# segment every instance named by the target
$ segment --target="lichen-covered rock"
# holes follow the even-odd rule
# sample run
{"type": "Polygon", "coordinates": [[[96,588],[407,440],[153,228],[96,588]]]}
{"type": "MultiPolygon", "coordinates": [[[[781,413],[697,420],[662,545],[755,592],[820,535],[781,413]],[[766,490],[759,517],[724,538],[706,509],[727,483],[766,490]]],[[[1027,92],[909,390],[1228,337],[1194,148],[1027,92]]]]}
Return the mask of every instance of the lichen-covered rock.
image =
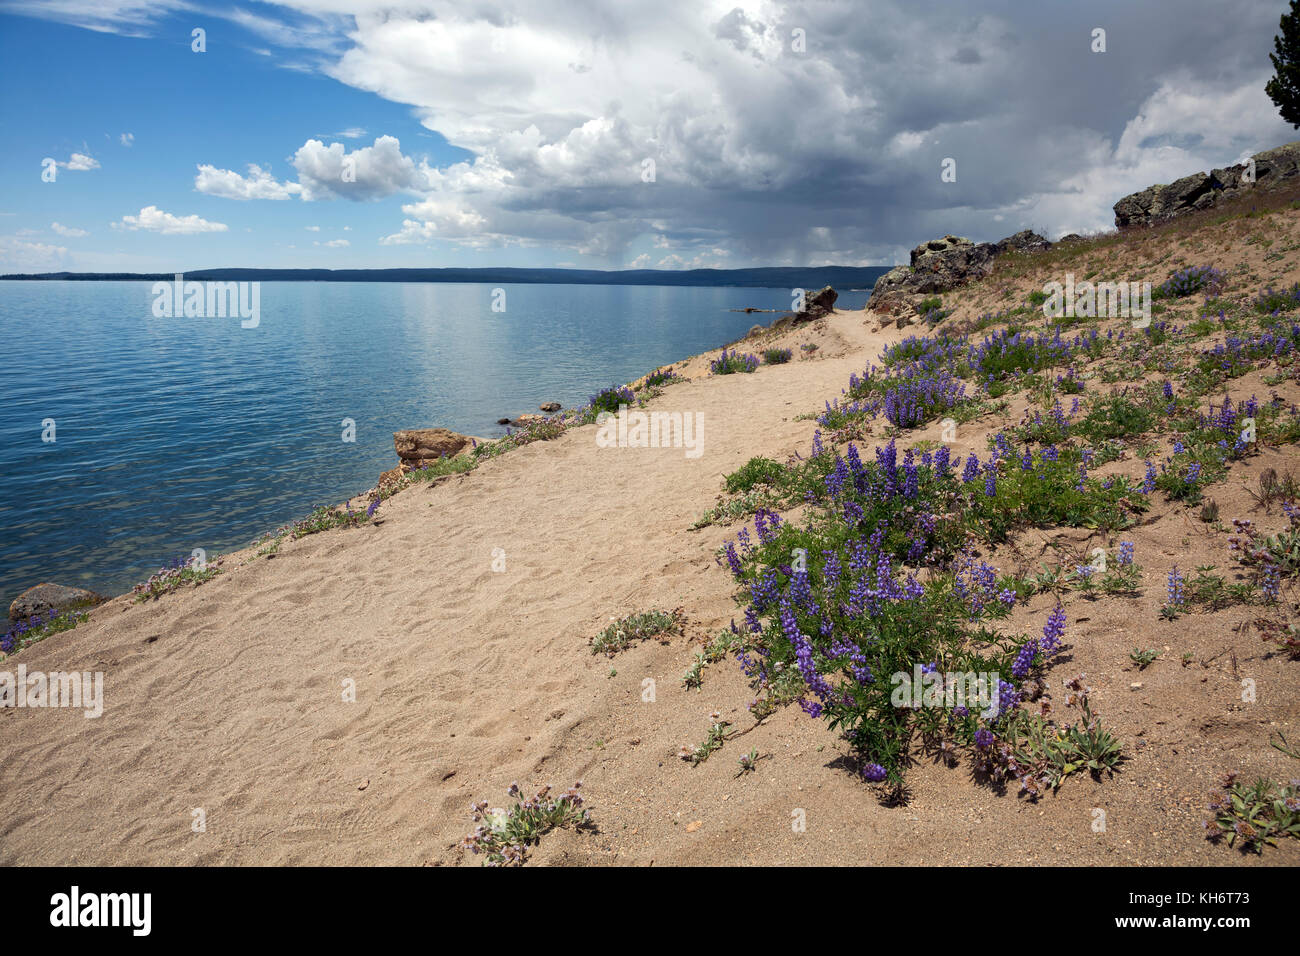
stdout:
{"type": "Polygon", "coordinates": [[[1046,238],[1030,230],[1024,230],[991,245],[995,256],[1004,254],[1008,252],[1035,252],[1048,249],[1053,245],[1046,238]]]}
{"type": "Polygon", "coordinates": [[[1257,190],[1270,191],[1300,181],[1300,142],[1293,142],[1254,155],[1253,182],[1248,163],[1185,176],[1170,184],[1157,184],[1123,198],[1114,204],[1115,223],[1118,228],[1155,225],[1195,211],[1210,208],[1219,203],[1257,190]]]}
{"type": "Polygon", "coordinates": [[[899,309],[900,298],[947,291],[988,274],[996,257],[1011,251],[1030,252],[1050,248],[1051,243],[1039,234],[1026,230],[994,243],[975,243],[970,239],[949,235],[920,244],[910,252],[910,266],[897,266],[878,279],[867,305],[867,310],[895,314],[899,309]]]}
{"type": "Polygon", "coordinates": [[[43,582],[25,590],[10,604],[9,617],[11,621],[20,621],[51,612],[60,613],[71,610],[93,606],[108,600],[105,596],[86,589],[49,582],[43,582]]]}

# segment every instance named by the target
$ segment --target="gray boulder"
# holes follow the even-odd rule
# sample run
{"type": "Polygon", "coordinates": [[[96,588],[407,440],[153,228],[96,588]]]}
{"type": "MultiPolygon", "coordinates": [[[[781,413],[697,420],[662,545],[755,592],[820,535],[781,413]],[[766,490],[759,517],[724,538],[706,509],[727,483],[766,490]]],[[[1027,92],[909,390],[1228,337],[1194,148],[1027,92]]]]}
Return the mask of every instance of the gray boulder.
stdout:
{"type": "Polygon", "coordinates": [[[1300,181],[1300,142],[1292,142],[1254,155],[1254,181],[1247,180],[1248,166],[1244,164],[1189,175],[1169,184],[1157,184],[1123,198],[1114,204],[1115,224],[1121,229],[1165,222],[1189,213],[1210,208],[1221,202],[1241,196],[1255,190],[1272,191],[1300,181]]]}
{"type": "Polygon", "coordinates": [[[804,299],[804,309],[793,314],[794,320],[798,322],[811,321],[825,316],[831,313],[839,294],[829,285],[816,292],[806,292],[804,299]]]}
{"type": "Polygon", "coordinates": [[[1026,230],[994,243],[975,243],[970,239],[949,235],[920,244],[910,252],[910,265],[896,267],[878,279],[867,305],[870,311],[896,313],[901,302],[911,296],[944,292],[986,275],[992,270],[993,261],[999,256],[1012,251],[1029,252],[1050,248],[1051,244],[1046,238],[1031,231],[1026,230]]]}

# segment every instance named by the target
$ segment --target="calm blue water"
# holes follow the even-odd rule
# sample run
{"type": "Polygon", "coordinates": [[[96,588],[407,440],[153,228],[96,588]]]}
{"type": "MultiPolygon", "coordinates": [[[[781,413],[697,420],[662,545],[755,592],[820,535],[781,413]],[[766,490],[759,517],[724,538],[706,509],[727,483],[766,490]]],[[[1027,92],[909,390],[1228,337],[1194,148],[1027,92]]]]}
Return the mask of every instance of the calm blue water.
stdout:
{"type": "MultiPolygon", "coordinates": [[[[631,380],[658,366],[722,345],[774,316],[728,312],[734,307],[790,308],[789,289],[506,285],[506,312],[491,312],[491,287],[485,285],[372,283],[262,283],[259,328],[243,330],[237,318],[154,318],[150,282],[0,282],[0,349],[8,362],[0,393],[0,593],[6,603],[24,588],[45,579],[119,594],[167,563],[201,546],[211,554],[230,550],[323,504],[333,504],[373,486],[379,473],[396,465],[391,432],[402,428],[440,426],[487,437],[504,433],[494,422],[552,400],[577,406],[599,387],[631,380]],[[341,441],[343,418],[356,420],[356,443],[341,441]],[[55,419],[55,443],[42,442],[42,420],[55,419]]],[[[861,308],[869,293],[842,293],[840,308],[861,308]]]]}

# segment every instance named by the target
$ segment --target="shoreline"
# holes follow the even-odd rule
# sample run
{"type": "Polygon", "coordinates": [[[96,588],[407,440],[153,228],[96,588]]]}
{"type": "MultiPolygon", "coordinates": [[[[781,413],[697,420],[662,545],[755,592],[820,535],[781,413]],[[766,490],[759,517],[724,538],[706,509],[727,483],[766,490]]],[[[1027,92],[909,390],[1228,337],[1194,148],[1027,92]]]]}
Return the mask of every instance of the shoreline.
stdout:
{"type": "MultiPolygon", "coordinates": [[[[377,485],[342,499],[331,505],[317,505],[313,511],[265,531],[243,544],[225,551],[216,550],[207,560],[214,563],[226,558],[252,551],[269,538],[282,533],[321,508],[348,508],[353,505],[364,508],[378,489],[377,485]]],[[[146,583],[150,579],[144,579],[117,593],[109,593],[114,588],[104,588],[85,583],[70,586],[104,595],[107,600],[82,610],[90,612],[116,601],[133,598],[136,587],[146,583]]],[[[751,336],[747,335],[674,361],[659,368],[682,367],[713,352],[728,349],[748,340],[751,336]]],[[[16,622],[7,618],[10,605],[31,588],[47,583],[62,584],[57,580],[45,578],[28,585],[5,601],[6,627],[12,627],[16,622]]],[[[622,383],[622,387],[634,389],[656,369],[651,369],[636,379],[622,383]]],[[[580,411],[581,409],[566,408],[557,413],[545,416],[546,420],[561,418],[580,411]]],[[[507,427],[506,434],[492,438],[474,438],[476,442],[491,443],[511,436],[511,428],[507,427]]],[[[421,428],[437,428],[443,426],[435,425],[411,426],[421,428]]],[[[769,334],[772,330],[769,325],[766,329],[769,334]]],[[[774,313],[779,310],[763,310],[774,313]]],[[[398,459],[394,451],[393,459],[398,459]]]]}
{"type": "MultiPolygon", "coordinates": [[[[24,815],[6,832],[0,863],[476,865],[463,847],[468,804],[498,805],[512,780],[527,793],[580,780],[598,831],[549,832],[527,859],[541,865],[929,864],[1296,866],[1300,840],[1281,840],[1258,856],[1242,854],[1204,839],[1205,794],[1229,771],[1283,781],[1294,775],[1293,760],[1269,744],[1279,732],[1300,740],[1293,659],[1235,624],[1282,610],[1252,592],[1242,603],[1194,605],[1193,567],[1229,567],[1233,518],[1250,516],[1261,536],[1287,526],[1281,507],[1255,508],[1261,477],[1297,469],[1300,400],[1293,355],[1249,361],[1222,383],[1198,384],[1200,352],[1258,324],[1257,282],[1300,282],[1300,252],[1269,260],[1259,243],[1239,242],[1212,263],[1232,280],[1221,294],[1229,324],[1201,320],[1199,297],[1166,300],[1151,326],[1165,338],[1163,351],[1136,336],[1125,319],[1093,319],[1061,330],[1063,340],[1098,343],[1074,356],[1075,376],[1050,363],[1039,381],[1008,373],[996,396],[969,385],[956,434],[946,435],[942,415],[896,430],[879,409],[819,424],[853,378],[910,338],[964,336],[977,351],[1009,328],[1048,328],[1028,297],[1058,272],[1118,269],[1158,280],[1211,230],[1221,241],[1253,235],[1255,218],[1155,237],[1103,241],[1008,261],[988,277],[945,295],[938,327],[852,310],[780,332],[765,332],[739,348],[818,345],[813,358],[760,367],[753,374],[709,375],[709,350],[673,366],[689,380],[669,386],[646,409],[704,416],[705,453],[688,458],[682,448],[605,447],[580,426],[484,460],[470,482],[454,472],[386,498],[377,523],[286,541],[272,559],[251,560],[192,588],[140,605],[123,599],[18,657],[30,670],[104,672],[103,716],[93,721],[63,710],[0,710],[5,763],[24,815]],[[1089,494],[1122,510],[1117,528],[1080,518],[1022,523],[969,543],[1016,591],[1016,602],[992,626],[1009,641],[1063,624],[1066,658],[1052,663],[1036,690],[1068,709],[1063,682],[1086,673],[1093,712],[1120,745],[1123,762],[1111,773],[1074,773],[1050,794],[1023,795],[976,772],[975,747],[939,760],[914,736],[908,743],[903,802],[887,800],[857,764],[857,751],[792,699],[771,702],[726,649],[731,623],[743,626],[750,594],[729,572],[725,546],[762,533],[756,507],[775,507],[795,545],[820,526],[822,502],[751,497],[756,476],[807,469],[819,431],[827,454],[847,456],[850,441],[868,466],[894,440],[899,456],[946,447],[953,463],[997,448],[996,436],[1048,422],[1055,396],[1075,428],[1116,395],[1152,396],[1162,413],[1125,443],[1091,444],[1091,438],[1058,445],[1063,457],[1087,441],[1105,460],[1088,469],[1089,494]],[[1184,500],[1160,487],[1141,501],[1105,482],[1142,480],[1144,457],[1163,458],[1225,390],[1234,402],[1283,394],[1269,439],[1220,470],[1208,460],[1204,501],[1184,500]],[[1121,554],[1127,541],[1138,568],[1114,590],[1083,590],[1073,570],[1096,549],[1121,554]],[[610,625],[657,611],[675,623],[665,634],[611,646],[610,625]],[[1167,613],[1166,577],[1180,566],[1188,583],[1188,607],[1167,613]],[[1179,408],[1164,415],[1160,385],[1168,373],[1179,408]],[[189,828],[193,808],[208,814],[206,833],[189,828]],[[1243,678],[1262,692],[1242,703],[1243,678]]],[[[998,495],[1028,488],[1019,455],[998,465],[998,495]]],[[[1300,250],[1300,210],[1281,210],[1269,222],[1300,250]]],[[[901,572],[943,590],[948,567],[921,562],[901,572]]],[[[829,488],[815,470],[797,494],[829,488]]],[[[1055,459],[1034,443],[1033,468],[1055,459]]],[[[987,476],[958,495],[988,494],[987,476]]],[[[1287,608],[1300,584],[1284,579],[1287,608]]]]}

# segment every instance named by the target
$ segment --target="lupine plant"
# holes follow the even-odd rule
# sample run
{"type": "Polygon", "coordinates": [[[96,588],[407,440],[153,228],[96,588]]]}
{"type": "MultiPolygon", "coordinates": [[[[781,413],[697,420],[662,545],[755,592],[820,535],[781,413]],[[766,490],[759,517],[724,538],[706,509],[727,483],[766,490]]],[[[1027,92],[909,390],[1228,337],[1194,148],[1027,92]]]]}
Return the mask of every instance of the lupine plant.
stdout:
{"type": "Polygon", "coordinates": [[[0,654],[12,655],[48,637],[74,628],[89,617],[88,612],[76,610],[62,611],[52,609],[12,624],[4,634],[0,636],[0,654]]]}
{"type": "Polygon", "coordinates": [[[724,349],[720,356],[710,364],[710,372],[714,375],[741,373],[752,373],[758,368],[760,361],[757,356],[747,353],[743,354],[736,351],[728,351],[724,349]]]}
{"type": "Polygon", "coordinates": [[[1174,273],[1163,283],[1153,290],[1153,298],[1181,298],[1202,291],[1206,296],[1216,294],[1223,286],[1226,276],[1222,271],[1210,266],[1195,266],[1183,269],[1174,273]]]}
{"type": "Polygon", "coordinates": [[[157,598],[186,586],[202,584],[221,573],[222,558],[217,558],[210,562],[201,562],[196,554],[186,558],[178,558],[154,574],[146,581],[133,587],[132,592],[135,601],[140,602],[157,598]]]}
{"type": "Polygon", "coordinates": [[[1020,525],[1083,522],[1122,527],[1141,494],[1126,480],[1104,484],[1087,476],[1077,456],[1059,449],[1025,456],[1002,434],[985,463],[972,454],[964,463],[951,461],[947,448],[898,456],[894,442],[876,449],[874,463],[865,463],[853,444],[843,456],[817,446],[808,466],[820,474],[820,489],[808,488],[814,506],[804,526],[794,526],[764,508],[755,515],[753,536],[746,530],[720,552],[741,589],[746,618],[738,658],[762,700],[797,700],[809,715],[825,719],[849,741],[864,780],[900,787],[914,734],[971,748],[980,731],[996,737],[1021,700],[1041,692],[1041,674],[1061,647],[1066,619],[1058,608],[1037,638],[1007,633],[993,626],[1017,597],[989,565],[975,560],[965,547],[973,533],[994,541],[1020,525]],[[892,674],[912,674],[917,667],[927,673],[999,673],[989,709],[894,707],[892,674]],[[927,585],[911,569],[934,568],[927,585]]]}
{"type": "Polygon", "coordinates": [[[625,386],[612,385],[590,396],[588,403],[588,408],[595,413],[606,412],[613,414],[618,412],[621,405],[636,405],[636,398],[633,390],[625,386]]]}

